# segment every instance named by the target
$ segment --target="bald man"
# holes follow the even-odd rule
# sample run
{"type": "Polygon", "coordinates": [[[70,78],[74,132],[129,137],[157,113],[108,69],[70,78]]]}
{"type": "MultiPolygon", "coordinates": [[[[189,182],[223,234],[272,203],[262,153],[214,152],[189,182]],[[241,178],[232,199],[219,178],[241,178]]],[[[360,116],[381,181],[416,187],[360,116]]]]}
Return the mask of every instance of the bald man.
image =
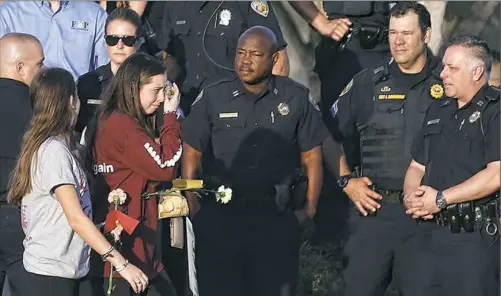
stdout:
{"type": "Polygon", "coordinates": [[[197,243],[197,274],[200,295],[233,296],[237,295],[260,296],[296,296],[300,239],[303,223],[310,222],[315,214],[322,183],[322,164],[321,145],[328,133],[322,121],[319,109],[312,100],[308,89],[287,77],[273,75],[272,70],[278,59],[277,39],[270,29],[263,27],[251,27],[239,37],[234,62],[235,76],[206,87],[200,93],[182,127],[183,152],[182,171],[183,178],[192,179],[200,178],[201,173],[209,188],[229,187],[233,191],[231,200],[222,202],[208,196],[199,200],[194,196],[187,195],[197,243]],[[204,161],[203,171],[200,165],[202,157],[211,149],[215,164],[208,167],[204,161]]]}
{"type": "Polygon", "coordinates": [[[19,274],[23,271],[22,260],[24,234],[20,222],[20,213],[18,207],[7,204],[7,195],[9,176],[15,165],[22,138],[31,117],[31,107],[29,93],[29,85],[38,71],[43,65],[44,57],[40,43],[34,36],[18,33],[3,35],[0,39],[0,144],[0,256],[0,296],[4,285],[5,275],[8,275],[10,296],[22,295],[20,291],[19,274]]]}

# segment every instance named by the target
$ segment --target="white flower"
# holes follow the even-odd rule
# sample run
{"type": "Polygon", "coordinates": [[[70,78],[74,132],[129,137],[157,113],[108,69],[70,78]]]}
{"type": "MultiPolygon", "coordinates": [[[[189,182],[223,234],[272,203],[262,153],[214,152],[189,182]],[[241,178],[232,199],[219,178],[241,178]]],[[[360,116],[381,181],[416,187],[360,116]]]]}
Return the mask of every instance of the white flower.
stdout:
{"type": "Polygon", "coordinates": [[[127,198],[127,196],[125,192],[121,189],[119,188],[110,192],[108,196],[108,202],[111,203],[115,203],[116,205],[120,205],[124,204],[127,198]]]}
{"type": "Polygon", "coordinates": [[[225,188],[224,186],[220,186],[216,194],[216,200],[221,203],[226,204],[231,200],[232,196],[232,189],[230,188],[225,188]]]}

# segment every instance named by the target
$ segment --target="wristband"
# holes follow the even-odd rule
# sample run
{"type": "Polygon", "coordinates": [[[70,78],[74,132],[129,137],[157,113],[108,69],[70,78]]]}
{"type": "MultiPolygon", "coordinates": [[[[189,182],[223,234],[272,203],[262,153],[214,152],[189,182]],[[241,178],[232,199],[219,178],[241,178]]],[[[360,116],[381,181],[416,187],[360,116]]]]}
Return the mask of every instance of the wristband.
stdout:
{"type": "Polygon", "coordinates": [[[110,249],[104,254],[101,256],[102,260],[102,261],[106,261],[107,258],[110,257],[111,254],[114,249],[115,251],[115,247],[112,245],[110,249]]]}
{"type": "Polygon", "coordinates": [[[125,260],[125,263],[114,271],[119,272],[120,272],[124,270],[129,264],[129,261],[127,260],[125,260]]]}

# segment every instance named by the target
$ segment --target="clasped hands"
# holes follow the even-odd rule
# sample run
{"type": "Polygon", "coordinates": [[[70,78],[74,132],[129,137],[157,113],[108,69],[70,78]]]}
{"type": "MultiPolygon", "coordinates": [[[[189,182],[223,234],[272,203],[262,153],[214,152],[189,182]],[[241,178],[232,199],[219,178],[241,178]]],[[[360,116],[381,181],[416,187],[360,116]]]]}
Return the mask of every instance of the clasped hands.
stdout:
{"type": "MultiPolygon", "coordinates": [[[[421,218],[426,219],[433,219],[433,214],[438,213],[440,210],[436,204],[437,190],[429,186],[421,185],[413,192],[409,193],[405,196],[403,201],[406,208],[406,214],[411,215],[415,219],[421,218]]],[[[382,196],[376,192],[372,191],[369,187],[372,183],[370,179],[366,177],[360,178],[353,178],[349,180],[348,184],[344,190],[347,195],[351,199],[358,210],[363,215],[367,217],[368,211],[374,212],[381,207],[380,201],[382,200],[382,196]]]]}
{"type": "Polygon", "coordinates": [[[408,193],[403,200],[404,205],[406,209],[406,214],[411,215],[415,219],[421,218],[426,220],[433,219],[433,214],[439,213],[440,209],[436,204],[436,197],[438,191],[430,186],[422,185],[417,188],[416,191],[408,193]]]}

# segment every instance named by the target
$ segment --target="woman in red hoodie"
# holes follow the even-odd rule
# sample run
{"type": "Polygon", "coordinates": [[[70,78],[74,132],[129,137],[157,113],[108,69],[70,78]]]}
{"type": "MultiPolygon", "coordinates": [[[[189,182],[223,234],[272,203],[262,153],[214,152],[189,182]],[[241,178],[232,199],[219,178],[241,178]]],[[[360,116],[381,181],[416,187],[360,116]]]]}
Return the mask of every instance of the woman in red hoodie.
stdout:
{"type": "MultiPolygon", "coordinates": [[[[105,96],[103,105],[94,125],[98,128],[91,128],[87,143],[93,159],[93,171],[95,175],[102,173],[110,190],[114,190],[119,188],[126,192],[128,199],[126,203],[127,215],[139,221],[139,225],[131,235],[121,232],[122,252],[127,259],[146,273],[150,280],[148,292],[140,295],[162,295],[166,296],[177,295],[161,263],[161,253],[157,246],[160,239],[158,228],[158,207],[156,198],[142,199],[141,193],[155,191],[159,182],[172,180],[175,176],[176,166],[181,157],[180,124],[177,119],[176,112],[181,97],[176,84],[169,90],[165,69],[161,62],[147,55],[139,53],[131,56],[121,65],[113,79],[105,96]],[[158,133],[155,129],[155,112],[163,103],[163,124],[158,133]]],[[[114,295],[134,295],[123,279],[117,277],[113,282],[116,287],[114,295]]],[[[105,264],[104,273],[104,287],[106,291],[110,272],[109,264],[105,264]]],[[[107,200],[107,195],[94,197],[102,201],[107,200]]]]}

